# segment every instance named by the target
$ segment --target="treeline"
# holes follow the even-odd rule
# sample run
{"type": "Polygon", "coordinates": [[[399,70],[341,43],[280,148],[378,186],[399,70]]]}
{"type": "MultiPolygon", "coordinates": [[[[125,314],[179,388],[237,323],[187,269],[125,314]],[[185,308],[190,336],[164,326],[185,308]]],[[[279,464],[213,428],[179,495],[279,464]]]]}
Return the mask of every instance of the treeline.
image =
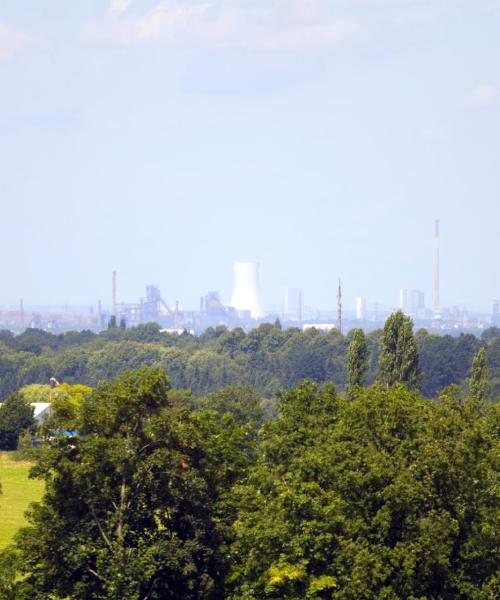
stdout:
{"type": "MultiPolygon", "coordinates": [[[[52,417],[37,434],[44,442],[32,475],[45,479],[45,497],[28,512],[29,525],[18,533],[15,544],[0,553],[0,598],[7,600],[62,600],[68,598],[110,600],[322,600],[391,600],[425,598],[495,600],[500,592],[498,541],[500,403],[485,404],[484,353],[477,354],[469,394],[464,397],[458,387],[447,388],[437,401],[426,399],[402,384],[386,381],[367,389],[354,385],[347,396],[338,394],[331,383],[319,386],[309,381],[278,395],[277,416],[267,422],[258,397],[248,388],[225,389],[207,396],[193,410],[187,393],[172,389],[161,368],[145,368],[126,373],[113,382],[103,382],[94,390],[66,386],[54,397],[52,417]]],[[[406,360],[386,361],[385,376],[393,379],[406,360]]],[[[407,374],[419,376],[414,364],[407,374]]]]}
{"type": "MultiPolygon", "coordinates": [[[[354,331],[342,336],[336,330],[326,333],[312,329],[304,332],[295,328],[283,329],[278,325],[264,324],[246,334],[242,329],[228,330],[224,327],[210,328],[201,336],[195,337],[187,333],[176,335],[161,332],[158,325],[152,323],[128,329],[114,328],[98,334],[86,331],[55,335],[33,328],[17,336],[5,331],[0,332],[0,402],[21,387],[35,383],[46,383],[52,375],[62,382],[83,384],[95,387],[99,381],[112,379],[124,371],[146,365],[159,367],[169,376],[175,387],[190,389],[195,396],[201,396],[225,386],[247,384],[253,386],[259,394],[271,399],[277,390],[291,389],[305,378],[319,384],[331,380],[341,391],[347,384],[347,353],[354,331]]],[[[452,384],[462,384],[467,378],[473,357],[481,347],[485,347],[490,376],[491,399],[500,396],[500,329],[489,328],[480,339],[467,333],[457,337],[436,335],[420,329],[415,336],[421,373],[421,391],[425,397],[435,397],[442,388],[452,384]]],[[[367,384],[373,383],[376,378],[382,340],[382,329],[366,335],[368,357],[367,384]]]]}
{"type": "Polygon", "coordinates": [[[81,385],[29,386],[10,396],[0,410],[0,419],[13,426],[16,417],[32,429],[23,435],[23,451],[37,461],[31,475],[45,480],[45,496],[28,512],[28,525],[17,534],[14,544],[0,553],[0,596],[6,600],[62,600],[67,598],[110,600],[234,600],[299,599],[386,600],[434,598],[496,600],[500,592],[498,536],[500,495],[500,403],[488,403],[489,383],[486,350],[481,346],[471,361],[466,385],[448,385],[434,401],[419,394],[422,372],[411,321],[400,312],[389,317],[383,329],[375,385],[367,387],[371,361],[367,338],[359,328],[352,333],[347,352],[347,386],[341,395],[330,381],[321,386],[309,380],[278,394],[274,414],[251,386],[232,386],[198,398],[186,390],[173,388],[161,367],[141,367],[92,388],[81,385]],[[35,430],[25,410],[31,397],[45,390],[51,395],[51,416],[35,430]],[[33,433],[41,448],[28,449],[33,433]]]}

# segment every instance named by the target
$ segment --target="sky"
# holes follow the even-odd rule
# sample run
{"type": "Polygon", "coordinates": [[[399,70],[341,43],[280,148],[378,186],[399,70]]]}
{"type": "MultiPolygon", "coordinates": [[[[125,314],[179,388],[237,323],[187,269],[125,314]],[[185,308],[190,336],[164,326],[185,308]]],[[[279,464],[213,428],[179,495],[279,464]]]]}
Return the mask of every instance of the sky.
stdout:
{"type": "Polygon", "coordinates": [[[260,263],[260,287],[265,308],[280,307],[285,287],[302,287],[306,304],[324,309],[334,308],[338,277],[342,278],[345,308],[353,310],[356,296],[366,296],[367,306],[396,307],[400,287],[424,290],[428,307],[432,302],[434,220],[441,222],[441,305],[489,311],[494,298],[500,297],[499,227],[500,221],[500,2],[494,0],[56,0],[2,0],[0,10],[0,304],[90,304],[111,302],[111,271],[118,271],[118,301],[136,302],[149,282],[160,286],[165,299],[194,309],[207,290],[218,290],[227,304],[231,297],[233,260],[254,260],[260,263]]]}

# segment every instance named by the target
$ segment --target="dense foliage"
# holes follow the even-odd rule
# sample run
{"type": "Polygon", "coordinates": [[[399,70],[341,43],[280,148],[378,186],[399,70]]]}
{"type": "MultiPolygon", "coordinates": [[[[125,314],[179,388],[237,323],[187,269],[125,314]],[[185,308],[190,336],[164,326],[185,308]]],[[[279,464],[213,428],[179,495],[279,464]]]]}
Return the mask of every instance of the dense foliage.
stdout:
{"type": "Polygon", "coordinates": [[[234,524],[233,565],[230,578],[231,598],[248,600],[268,598],[295,599],[308,598],[375,599],[428,598],[497,598],[500,591],[498,537],[500,522],[498,405],[484,416],[475,402],[458,402],[454,396],[444,396],[440,402],[427,401],[403,387],[361,389],[350,402],[339,397],[331,386],[320,389],[309,382],[279,397],[279,416],[262,432],[258,458],[244,482],[235,486],[234,494],[239,514],[234,524]]]}
{"type": "Polygon", "coordinates": [[[21,395],[16,393],[11,395],[0,407],[0,450],[13,450],[17,449],[19,435],[33,426],[33,408],[21,395]]]}
{"type": "Polygon", "coordinates": [[[0,597],[10,600],[116,599],[137,600],[173,598],[253,600],[276,599],[378,599],[423,598],[495,600],[500,592],[498,535],[500,531],[500,404],[485,404],[454,386],[445,389],[438,401],[428,400],[403,385],[352,388],[348,398],[338,394],[332,384],[321,386],[308,381],[278,395],[277,416],[265,421],[265,408],[250,387],[235,387],[219,391],[197,402],[187,393],[173,390],[160,369],[142,368],[98,386],[96,391],[67,387],[58,399],[57,408],[39,434],[47,436],[33,474],[46,480],[46,497],[29,512],[29,526],[19,532],[15,545],[0,553],[0,597]],[[76,434],[63,433],[69,426],[78,428],[76,434]]]}
{"type": "Polygon", "coordinates": [[[413,324],[411,318],[405,315],[401,310],[388,317],[384,327],[382,342],[382,350],[379,361],[378,380],[388,388],[400,383],[405,383],[409,389],[418,390],[421,382],[421,375],[418,352],[413,334],[413,324]]]}
{"type": "MultiPolygon", "coordinates": [[[[312,329],[304,332],[293,328],[284,329],[266,323],[247,333],[240,329],[229,331],[224,327],[210,328],[200,337],[162,333],[158,325],[148,324],[128,329],[114,328],[97,335],[87,331],[54,335],[33,328],[16,337],[8,332],[0,332],[0,402],[25,385],[47,383],[51,376],[69,384],[81,384],[95,387],[99,381],[112,379],[124,371],[146,365],[159,367],[167,374],[176,388],[189,388],[195,396],[203,396],[230,385],[251,385],[259,395],[272,399],[276,391],[290,389],[306,378],[317,383],[332,381],[342,391],[348,382],[348,348],[355,335],[355,330],[342,337],[336,330],[326,333],[312,329]]],[[[500,397],[500,330],[492,328],[484,332],[482,340],[468,333],[456,337],[431,334],[424,330],[415,333],[415,342],[419,357],[418,369],[422,373],[421,390],[426,397],[436,397],[441,389],[452,384],[463,384],[469,376],[472,358],[484,346],[490,376],[489,397],[493,399],[500,397]]],[[[367,361],[366,384],[372,384],[377,376],[379,359],[384,341],[382,330],[366,334],[367,361]]]]}
{"type": "Polygon", "coordinates": [[[366,382],[368,367],[368,349],[365,335],[362,329],[355,329],[352,333],[347,355],[347,369],[348,377],[346,389],[349,395],[354,393],[356,387],[363,386],[366,382]]]}
{"type": "Polygon", "coordinates": [[[223,551],[228,539],[231,511],[224,510],[224,499],[230,486],[244,469],[248,444],[245,430],[237,426],[231,417],[219,418],[215,412],[194,412],[169,398],[170,385],[160,369],[143,369],[122,375],[115,382],[100,385],[96,391],[82,397],[78,411],[70,418],[79,435],[69,436],[62,433],[68,425],[67,413],[56,412],[47,426],[51,434],[34,473],[46,480],[46,496],[29,514],[30,527],[19,533],[16,555],[12,556],[22,580],[9,584],[11,597],[38,600],[50,598],[149,599],[221,598],[228,561],[223,551]]]}
{"type": "Polygon", "coordinates": [[[453,342],[470,360],[458,384],[447,385],[435,400],[419,395],[423,363],[443,382],[448,380],[431,361],[435,337],[421,331],[414,337],[411,320],[400,312],[388,318],[384,331],[368,336],[356,329],[345,338],[336,333],[305,332],[266,325],[246,334],[241,330],[207,332],[203,339],[163,336],[154,325],[132,331],[112,327],[106,336],[78,335],[54,339],[31,331],[25,339],[5,338],[10,345],[32,345],[37,339],[54,345],[18,350],[14,355],[62,358],[67,353],[91,350],[81,374],[93,364],[105,380],[91,388],[81,383],[50,386],[33,382],[15,393],[0,407],[0,442],[3,425],[14,448],[19,433],[33,427],[30,402],[50,401],[52,413],[37,429],[36,465],[32,474],[45,480],[45,497],[28,512],[29,525],[18,533],[15,544],[0,554],[0,596],[8,600],[91,600],[230,599],[234,600],[299,599],[389,600],[434,598],[492,600],[500,596],[500,453],[500,403],[490,403],[490,389],[497,389],[497,336],[494,330],[481,341],[464,335],[453,342]],[[288,382],[274,404],[257,392],[282,378],[288,382]],[[338,374],[347,369],[347,386],[341,395],[327,379],[329,372],[338,374]],[[165,373],[172,365],[184,388],[173,388],[165,373]],[[131,362],[143,365],[111,379],[131,362]],[[376,376],[377,384],[362,387],[376,376]]]}

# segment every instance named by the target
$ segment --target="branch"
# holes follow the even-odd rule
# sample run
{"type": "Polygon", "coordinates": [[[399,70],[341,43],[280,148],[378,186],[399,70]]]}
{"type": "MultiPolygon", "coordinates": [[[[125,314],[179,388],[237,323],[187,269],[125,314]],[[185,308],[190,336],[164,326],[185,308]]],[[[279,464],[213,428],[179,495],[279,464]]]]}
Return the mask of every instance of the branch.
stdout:
{"type": "Polygon", "coordinates": [[[125,481],[125,477],[123,474],[122,478],[122,482],[120,488],[120,496],[119,517],[119,521],[117,529],[117,537],[121,540],[122,536],[124,515],[126,503],[125,502],[126,488],[125,481]]]}
{"type": "Polygon", "coordinates": [[[154,576],[151,583],[149,590],[142,600],[147,600],[150,598],[156,578],[156,576],[154,576]]]}
{"type": "Polygon", "coordinates": [[[91,574],[92,574],[97,578],[103,581],[109,585],[111,583],[110,580],[107,579],[100,575],[94,570],[89,567],[88,570],[91,574]]]}
{"type": "Polygon", "coordinates": [[[113,547],[111,542],[105,532],[92,506],[90,504],[89,507],[94,520],[97,525],[100,532],[105,542],[112,551],[113,547]]]}

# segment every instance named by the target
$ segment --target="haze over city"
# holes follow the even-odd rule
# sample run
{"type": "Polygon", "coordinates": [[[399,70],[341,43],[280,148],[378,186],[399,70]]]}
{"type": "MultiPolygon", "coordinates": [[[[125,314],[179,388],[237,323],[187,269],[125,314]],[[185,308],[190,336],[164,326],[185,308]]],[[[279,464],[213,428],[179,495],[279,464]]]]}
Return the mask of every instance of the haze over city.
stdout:
{"type": "Polygon", "coordinates": [[[6,0],[0,10],[0,194],[2,209],[0,230],[2,305],[29,304],[95,304],[98,298],[110,303],[110,273],[119,272],[119,300],[131,301],[143,295],[146,283],[157,283],[166,298],[196,309],[200,295],[217,288],[226,304],[231,296],[233,261],[250,259],[260,262],[260,289],[265,308],[280,307],[285,286],[303,288],[309,305],[334,310],[339,275],[343,280],[344,306],[354,309],[356,296],[395,308],[400,287],[424,291],[429,306],[432,298],[434,219],[441,221],[441,304],[467,305],[471,309],[490,311],[492,300],[500,296],[497,234],[500,180],[500,4],[487,0],[396,2],[390,0],[229,2],[178,0],[23,3],[6,0]]]}
{"type": "Polygon", "coordinates": [[[289,600],[500,599],[499,540],[500,474],[500,276],[498,233],[500,210],[500,0],[2,0],[0,10],[0,600],[289,600]]]}

